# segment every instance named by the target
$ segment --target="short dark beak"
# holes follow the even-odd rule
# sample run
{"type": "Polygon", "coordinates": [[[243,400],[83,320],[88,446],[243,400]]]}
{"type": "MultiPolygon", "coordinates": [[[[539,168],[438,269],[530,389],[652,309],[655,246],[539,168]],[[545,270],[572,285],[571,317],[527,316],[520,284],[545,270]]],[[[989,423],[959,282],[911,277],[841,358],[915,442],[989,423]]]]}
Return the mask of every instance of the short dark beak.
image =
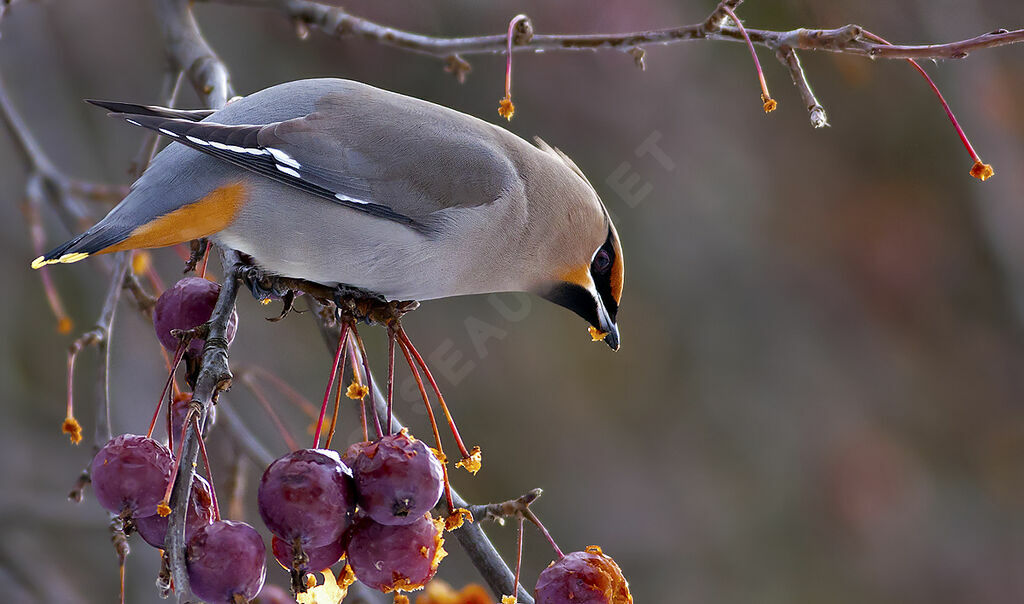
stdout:
{"type": "Polygon", "coordinates": [[[599,325],[594,326],[599,330],[606,333],[603,341],[614,351],[618,351],[620,344],[620,338],[618,328],[616,324],[610,317],[602,304],[598,304],[599,325]]]}

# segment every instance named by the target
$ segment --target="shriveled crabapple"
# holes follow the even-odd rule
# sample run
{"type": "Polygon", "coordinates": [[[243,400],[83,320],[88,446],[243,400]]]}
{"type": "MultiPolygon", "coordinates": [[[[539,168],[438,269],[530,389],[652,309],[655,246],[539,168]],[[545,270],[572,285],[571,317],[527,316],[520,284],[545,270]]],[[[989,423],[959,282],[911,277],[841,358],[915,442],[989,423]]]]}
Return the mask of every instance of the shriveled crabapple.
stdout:
{"type": "Polygon", "coordinates": [[[429,511],[437,504],[443,489],[443,470],[439,461],[425,443],[409,436],[406,430],[384,437],[371,443],[357,443],[346,454],[351,463],[360,508],[376,522],[389,525],[412,523],[429,511]]]}
{"type": "Polygon", "coordinates": [[[114,438],[101,448],[92,461],[90,475],[94,493],[101,506],[113,513],[138,519],[156,514],[158,506],[171,479],[172,465],[171,452],[157,441],[144,436],[125,434],[114,438]]]}
{"type": "Polygon", "coordinates": [[[432,519],[429,514],[424,514],[411,523],[403,525],[382,525],[366,517],[360,520],[351,528],[347,552],[347,557],[357,579],[367,585],[383,592],[416,590],[425,585],[434,575],[442,558],[447,554],[443,548],[443,521],[432,519]]]}
{"type": "Polygon", "coordinates": [[[306,573],[318,573],[338,562],[345,553],[343,538],[324,546],[315,548],[303,548],[303,552],[309,560],[298,568],[293,569],[294,554],[292,544],[273,536],[271,544],[274,557],[283,568],[290,570],[297,570],[306,573]]]}
{"type": "MultiPolygon", "coordinates": [[[[198,529],[210,524],[213,520],[214,513],[210,485],[204,478],[196,474],[193,479],[186,516],[185,533],[186,543],[198,529]]],[[[137,531],[144,541],[156,548],[163,549],[169,518],[157,514],[150,516],[135,519],[135,526],[137,531]]]]}
{"type": "MultiPolygon", "coordinates": [[[[161,344],[172,353],[176,351],[180,341],[170,333],[172,329],[186,330],[202,325],[210,320],[220,292],[220,285],[199,277],[185,277],[161,294],[153,308],[153,321],[156,334],[161,344]]],[[[238,319],[237,312],[233,310],[227,326],[226,338],[230,344],[236,332],[238,319]]],[[[202,353],[204,339],[194,338],[187,347],[187,354],[194,357],[202,353]]]]}
{"type": "Polygon", "coordinates": [[[257,495],[259,513],[270,532],[282,540],[291,543],[298,537],[304,549],[323,547],[339,540],[350,524],[355,508],[355,494],[350,471],[335,451],[323,449],[305,449],[292,452],[274,461],[263,474],[257,495]]]}
{"type": "Polygon", "coordinates": [[[199,528],[187,543],[186,562],[190,587],[195,596],[210,604],[236,604],[240,598],[244,601],[252,600],[262,589],[265,577],[265,546],[258,532],[250,525],[240,522],[221,520],[199,528]]]}
{"type": "Polygon", "coordinates": [[[633,600],[626,581],[619,567],[612,558],[604,554],[599,546],[588,546],[585,551],[572,552],[554,562],[541,572],[536,585],[535,594],[537,604],[632,604],[633,600]]]}

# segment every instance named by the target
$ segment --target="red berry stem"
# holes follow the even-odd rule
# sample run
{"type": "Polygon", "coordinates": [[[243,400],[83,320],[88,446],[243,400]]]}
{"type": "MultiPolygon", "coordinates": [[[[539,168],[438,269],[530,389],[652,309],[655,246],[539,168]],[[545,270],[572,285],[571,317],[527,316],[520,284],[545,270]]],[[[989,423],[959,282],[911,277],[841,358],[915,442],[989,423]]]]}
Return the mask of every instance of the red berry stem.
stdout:
{"type": "MultiPolygon", "coordinates": [[[[159,506],[158,511],[162,517],[170,513],[169,504],[175,482],[174,477],[177,476],[183,452],[183,448],[186,438],[187,429],[195,412],[191,402],[190,402],[188,411],[182,424],[181,435],[179,442],[177,451],[173,456],[173,464],[171,474],[172,479],[168,483],[161,504],[165,509],[165,513],[161,513],[159,506]]],[[[200,436],[197,430],[197,436],[200,436]]]]}
{"type": "Polygon", "coordinates": [[[352,330],[353,336],[357,345],[366,380],[370,401],[369,408],[372,412],[376,431],[378,438],[382,438],[384,434],[376,408],[374,388],[372,382],[372,376],[369,368],[367,356],[363,341],[354,324],[352,330]]]}
{"type": "MultiPolygon", "coordinates": [[[[970,172],[971,175],[983,181],[994,175],[994,171],[990,165],[983,162],[960,125],[944,97],[932,79],[915,59],[906,59],[925,79],[934,93],[938,98],[964,146],[974,163],[970,172]]],[[[891,45],[891,43],[877,35],[865,30],[863,35],[882,44],[891,45]]]]}
{"type": "Polygon", "coordinates": [[[507,34],[506,70],[505,75],[505,96],[499,103],[499,107],[498,114],[510,121],[514,113],[515,109],[511,97],[512,57],[512,46],[516,27],[522,22],[529,18],[523,14],[518,14],[509,23],[507,34]]]}
{"type": "Polygon", "coordinates": [[[518,601],[519,588],[524,536],[524,524],[525,518],[520,514],[518,525],[517,550],[517,555],[515,575],[512,596],[518,601]]]}
{"type": "Polygon", "coordinates": [[[342,384],[344,381],[344,366],[338,379],[338,387],[336,387],[333,414],[324,448],[330,449],[335,432],[338,420],[342,394],[342,384]]]}
{"type": "Polygon", "coordinates": [[[408,337],[403,327],[398,325],[398,335],[409,349],[422,369],[437,397],[460,452],[463,458],[467,458],[471,455],[464,444],[451,414],[446,404],[443,396],[437,384],[425,362],[408,337]]]}
{"type": "Polygon", "coordinates": [[[731,8],[724,3],[719,6],[733,21],[745,40],[754,62],[762,91],[762,99],[764,111],[767,113],[774,111],[777,106],[777,102],[771,98],[763,71],[750,38],[744,26],[731,8]]]}
{"type": "MultiPolygon", "coordinates": [[[[166,382],[160,394],[146,437],[151,438],[165,398],[173,381],[176,368],[180,362],[185,350],[184,342],[179,344],[174,356],[173,363],[170,363],[169,374],[166,382]]],[[[169,448],[173,448],[173,441],[169,423],[168,428],[168,434],[169,448]]],[[[170,421],[170,415],[167,420],[170,421]]]]}
{"type": "Polygon", "coordinates": [[[119,570],[120,592],[120,604],[125,604],[125,561],[123,557],[119,558],[119,570]]]}
{"type": "MultiPolygon", "coordinates": [[[[74,345],[69,349],[67,364],[67,393],[66,406],[65,433],[69,429],[73,429],[73,425],[77,425],[77,421],[74,417],[73,406],[73,379],[75,363],[80,347],[74,345]]],[[[72,435],[72,442],[74,442],[74,435],[72,435]]]]}
{"type": "Polygon", "coordinates": [[[320,410],[313,442],[313,448],[318,448],[327,406],[331,390],[337,374],[342,355],[347,347],[348,323],[344,322],[341,327],[338,345],[334,358],[331,371],[330,376],[320,410]]]}
{"type": "MultiPolygon", "coordinates": [[[[359,397],[358,402],[363,432],[363,441],[369,441],[369,434],[367,412],[364,399],[366,397],[359,397]]],[[[353,370],[353,383],[357,385],[362,385],[363,381],[358,366],[358,362],[355,355],[354,346],[349,348],[349,355],[351,359],[353,370]]]]}
{"type": "Polygon", "coordinates": [[[221,519],[212,470],[207,453],[203,437],[198,424],[198,418],[197,414],[191,414],[191,420],[193,428],[196,434],[201,455],[203,459],[207,474],[207,478],[210,485],[211,500],[214,513],[214,520],[219,522],[221,519]]]}
{"type": "MultiPolygon", "coordinates": [[[[418,369],[411,356],[407,343],[407,339],[398,339],[398,343],[412,372],[414,378],[425,406],[437,446],[437,451],[439,455],[443,473],[443,478],[446,500],[450,510],[454,510],[455,508],[451,492],[447,469],[447,460],[444,454],[443,446],[435,417],[431,407],[427,393],[418,369]]],[[[401,337],[401,328],[399,327],[398,335],[401,337]]]]}
{"type": "Polygon", "coordinates": [[[388,357],[389,361],[387,383],[387,435],[392,435],[393,419],[393,399],[395,348],[395,344],[397,336],[392,326],[388,325],[388,357]]]}
{"type": "Polygon", "coordinates": [[[199,276],[202,278],[206,278],[207,268],[212,241],[207,240],[203,258],[202,266],[200,272],[199,276]]]}
{"type": "Polygon", "coordinates": [[[545,537],[554,550],[558,558],[560,559],[564,557],[562,550],[558,546],[548,531],[531,509],[527,507],[523,512],[522,515],[539,529],[545,537]]]}

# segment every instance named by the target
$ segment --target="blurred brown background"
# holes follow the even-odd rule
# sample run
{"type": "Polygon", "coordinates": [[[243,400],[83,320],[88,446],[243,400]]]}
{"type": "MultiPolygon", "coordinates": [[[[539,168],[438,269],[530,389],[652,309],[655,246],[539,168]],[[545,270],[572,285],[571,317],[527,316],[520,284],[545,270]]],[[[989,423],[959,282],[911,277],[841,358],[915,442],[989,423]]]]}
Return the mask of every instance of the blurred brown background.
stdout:
{"type": "MultiPolygon", "coordinates": [[[[978,52],[964,61],[927,66],[996,176],[983,185],[967,175],[971,162],[926,84],[903,62],[804,53],[803,61],[832,127],[813,131],[788,74],[767,52],[760,52],[779,111],[764,116],[751,59],[742,44],[693,42],[649,49],[645,73],[618,51],[516,55],[512,132],[540,136],[567,152],[586,172],[617,219],[628,264],[620,353],[589,343],[584,324],[559,307],[515,295],[429,302],[407,319],[408,330],[435,365],[465,437],[484,446],[484,469],[475,479],[457,472],[455,486],[474,502],[506,499],[538,485],[546,490],[536,509],[566,551],[598,543],[624,567],[638,603],[1000,603],[1024,601],[1024,339],[1024,113],[1024,45],[978,52]],[[635,150],[651,139],[667,154],[663,162],[635,150]],[[493,336],[478,347],[471,334],[493,336]]],[[[61,434],[67,337],[58,335],[45,302],[20,207],[27,172],[7,131],[0,136],[0,266],[7,291],[0,319],[0,375],[4,404],[0,443],[0,599],[9,602],[113,602],[116,597],[116,565],[101,512],[91,497],[76,507],[64,497],[91,456],[89,442],[73,448],[61,434]]],[[[0,70],[14,102],[53,161],[70,176],[123,184],[141,134],[81,102],[83,96],[156,103],[163,58],[153,12],[146,1],[41,2],[17,2],[2,24],[0,70]]],[[[243,94],[286,80],[327,75],[351,78],[431,100],[496,122],[505,61],[499,56],[469,57],[474,69],[463,86],[442,71],[441,62],[356,40],[337,41],[315,33],[303,43],[280,14],[241,7],[198,5],[198,21],[243,94]]],[[[626,31],[702,21],[714,6],[712,0],[379,3],[351,0],[346,9],[396,26],[439,36],[500,32],[517,11],[530,14],[538,33],[626,31]]],[[[740,13],[750,27],[784,29],[860,23],[894,42],[946,42],[1024,23],[1024,6],[1017,0],[787,1],[745,3],[740,13]]],[[[261,319],[277,312],[243,295],[232,364],[267,366],[313,400],[322,392],[330,361],[307,314],[273,325],[261,319]]],[[[112,391],[115,432],[143,432],[164,378],[151,327],[123,304],[114,330],[112,391]]],[[[108,283],[90,261],[51,271],[80,332],[95,321],[108,283]]],[[[156,552],[136,539],[128,570],[128,601],[155,602],[156,552]]],[[[278,456],[286,449],[251,395],[239,386],[225,396],[278,456]]],[[[76,380],[80,418],[91,436],[95,352],[83,354],[76,380]]],[[[524,573],[528,586],[553,556],[538,532],[530,531],[524,573]]],[[[440,575],[456,585],[478,580],[454,541],[440,575]]],[[[396,409],[420,434],[427,429],[414,398],[406,396],[396,409]]],[[[174,281],[181,265],[173,251],[155,254],[163,279],[174,281]]],[[[276,396],[272,398],[304,443],[306,419],[276,396]]],[[[215,429],[212,442],[219,469],[230,465],[231,448],[215,429]]],[[[507,558],[513,557],[514,529],[489,528],[507,558]]],[[[384,369],[383,333],[368,333],[378,372],[384,369]]],[[[48,214],[48,246],[69,234],[48,214]]],[[[281,585],[285,573],[271,564],[268,577],[281,585]]],[[[194,107],[195,95],[186,89],[179,104],[194,107]]]]}

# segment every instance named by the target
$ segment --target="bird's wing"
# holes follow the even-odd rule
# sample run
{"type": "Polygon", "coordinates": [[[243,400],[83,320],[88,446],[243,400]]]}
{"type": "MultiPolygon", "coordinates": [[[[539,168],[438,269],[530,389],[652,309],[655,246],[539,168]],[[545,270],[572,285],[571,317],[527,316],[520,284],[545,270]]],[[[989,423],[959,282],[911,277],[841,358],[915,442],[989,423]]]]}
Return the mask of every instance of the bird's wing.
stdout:
{"type": "Polygon", "coordinates": [[[219,124],[215,113],[204,121],[163,108],[112,103],[98,103],[132,124],[145,127],[199,151],[348,208],[407,225],[424,232],[433,230],[445,209],[486,205],[521,185],[518,172],[499,140],[498,128],[464,114],[402,95],[366,96],[330,92],[318,100],[314,111],[301,117],[264,124],[219,124]]]}
{"type": "Polygon", "coordinates": [[[401,214],[428,221],[435,213],[454,208],[471,208],[492,203],[522,184],[505,139],[511,136],[492,125],[462,113],[416,99],[391,93],[377,94],[363,91],[329,92],[318,99],[312,112],[304,116],[270,125],[260,130],[257,140],[261,146],[279,150],[299,164],[298,170],[314,183],[330,188],[337,183],[347,185],[354,180],[368,189],[373,201],[384,204],[401,214]]]}
{"type": "Polygon", "coordinates": [[[239,167],[349,208],[417,228],[418,224],[412,219],[370,199],[369,190],[358,178],[337,178],[332,182],[325,182],[312,176],[309,166],[304,168],[286,152],[276,148],[262,146],[258,141],[260,130],[277,125],[226,125],[210,122],[197,122],[179,118],[168,118],[157,115],[113,113],[129,123],[152,130],[194,149],[229,162],[239,167]]]}

